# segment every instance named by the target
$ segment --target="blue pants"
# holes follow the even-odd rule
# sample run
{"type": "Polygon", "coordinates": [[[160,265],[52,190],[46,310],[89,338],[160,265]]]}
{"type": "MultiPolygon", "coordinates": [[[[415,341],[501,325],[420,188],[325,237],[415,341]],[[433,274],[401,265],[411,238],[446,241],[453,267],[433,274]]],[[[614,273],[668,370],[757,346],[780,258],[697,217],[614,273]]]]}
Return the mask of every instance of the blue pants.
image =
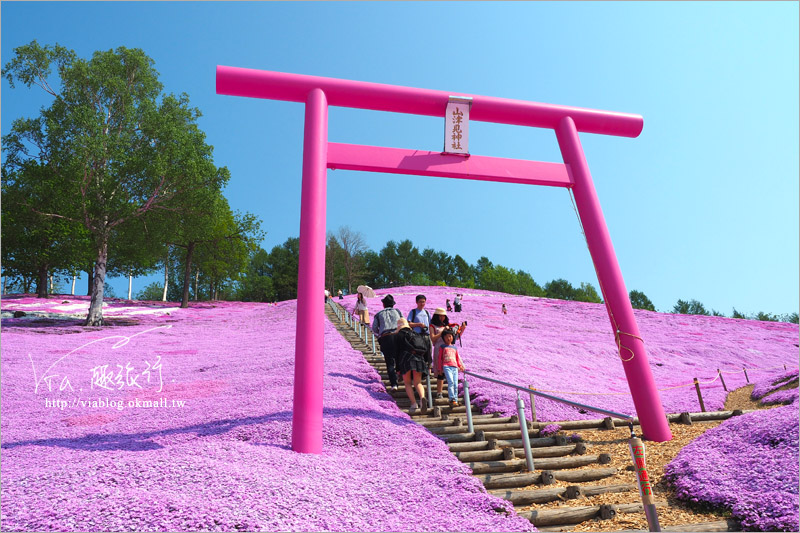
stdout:
{"type": "Polygon", "coordinates": [[[448,387],[448,396],[450,401],[457,401],[458,385],[458,367],[443,366],[443,368],[448,387]]]}

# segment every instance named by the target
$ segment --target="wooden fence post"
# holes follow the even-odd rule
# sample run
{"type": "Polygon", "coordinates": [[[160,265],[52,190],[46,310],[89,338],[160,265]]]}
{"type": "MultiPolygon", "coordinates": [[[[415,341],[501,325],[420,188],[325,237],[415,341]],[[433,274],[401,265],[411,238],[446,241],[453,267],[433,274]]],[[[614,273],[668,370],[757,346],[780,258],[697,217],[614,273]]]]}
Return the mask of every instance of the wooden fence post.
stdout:
{"type": "Polygon", "coordinates": [[[722,376],[720,369],[718,369],[718,374],[720,378],[722,384],[725,391],[727,392],[728,390],[724,381],[724,379],[722,376]]]}
{"type": "MultiPolygon", "coordinates": [[[[529,393],[532,416],[532,422],[536,422],[536,415],[535,400],[535,396],[533,393],[529,393]]],[[[533,385],[529,385],[530,390],[535,390],[533,385]]]]}
{"type": "Polygon", "coordinates": [[[747,383],[751,383],[749,381],[749,378],[745,367],[743,367],[743,369],[746,379],[747,383]]]}
{"type": "Polygon", "coordinates": [[[703,400],[701,394],[699,383],[698,379],[695,376],[694,381],[694,382],[702,413],[706,411],[703,400]]]}

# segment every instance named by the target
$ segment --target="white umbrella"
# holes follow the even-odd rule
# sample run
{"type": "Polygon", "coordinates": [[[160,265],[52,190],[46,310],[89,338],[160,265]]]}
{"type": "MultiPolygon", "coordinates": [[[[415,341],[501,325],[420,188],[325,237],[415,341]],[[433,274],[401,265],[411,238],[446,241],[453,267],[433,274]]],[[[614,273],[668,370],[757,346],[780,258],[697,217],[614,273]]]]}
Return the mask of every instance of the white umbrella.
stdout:
{"type": "Polygon", "coordinates": [[[376,297],[376,295],[374,291],[371,287],[364,285],[359,285],[357,288],[357,292],[362,294],[365,298],[372,298],[376,297]]]}

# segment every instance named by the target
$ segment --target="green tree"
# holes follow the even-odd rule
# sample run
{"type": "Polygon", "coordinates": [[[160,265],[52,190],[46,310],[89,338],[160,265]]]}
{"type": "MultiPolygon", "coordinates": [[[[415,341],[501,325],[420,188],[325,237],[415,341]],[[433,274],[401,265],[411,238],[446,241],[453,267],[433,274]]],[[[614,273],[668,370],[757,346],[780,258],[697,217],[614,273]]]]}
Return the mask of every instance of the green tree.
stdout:
{"type": "Polygon", "coordinates": [[[693,299],[689,301],[684,301],[679,299],[673,308],[672,312],[678,314],[706,315],[705,316],[710,315],[701,302],[693,299]]]}
{"type": "Polygon", "coordinates": [[[239,283],[239,299],[243,301],[272,302],[275,298],[275,293],[270,275],[269,264],[269,254],[259,246],[257,249],[251,252],[247,268],[239,283]]]}
{"type": "Polygon", "coordinates": [[[473,267],[466,262],[461,256],[457,254],[453,257],[455,282],[459,286],[469,288],[475,288],[475,275],[473,267]]]}
{"type": "Polygon", "coordinates": [[[655,307],[651,301],[643,292],[636,290],[631,290],[629,293],[631,304],[634,309],[641,309],[651,311],[656,311],[655,307]]]}
{"type": "Polygon", "coordinates": [[[281,245],[273,247],[269,255],[269,259],[267,265],[267,272],[272,281],[272,285],[275,292],[276,299],[280,301],[288,300],[297,298],[297,293],[299,246],[299,239],[294,237],[290,237],[281,245]]]}
{"type": "Polygon", "coordinates": [[[493,264],[487,257],[483,256],[478,259],[478,260],[472,269],[471,268],[474,278],[475,288],[486,288],[481,285],[481,279],[484,272],[493,268],[493,264]]]}
{"type": "MultiPolygon", "coordinates": [[[[211,235],[199,246],[197,261],[197,269],[204,275],[209,286],[212,299],[230,299],[233,293],[233,283],[243,275],[247,267],[250,253],[257,248],[256,242],[263,240],[263,234],[260,229],[260,222],[254,215],[247,213],[232,212],[223,197],[211,235]]],[[[188,293],[184,287],[184,293],[188,293]]]]}
{"type": "Polygon", "coordinates": [[[482,289],[513,294],[517,294],[517,277],[513,271],[500,265],[494,266],[484,266],[481,268],[478,287],[482,289]]]}
{"type": "Polygon", "coordinates": [[[90,60],[79,59],[75,53],[59,45],[43,47],[34,41],[15,50],[14,58],[5,65],[3,73],[12,88],[17,81],[29,87],[35,84],[54,97],[51,107],[42,109],[38,127],[28,129],[15,125],[12,129],[30,142],[42,137],[48,149],[34,154],[15,152],[9,158],[41,160],[52,172],[52,179],[64,184],[62,193],[67,201],[61,212],[45,213],[49,216],[81,222],[91,236],[95,253],[92,296],[86,325],[103,325],[102,307],[110,241],[117,228],[155,209],[166,208],[188,190],[203,188],[219,188],[220,175],[212,161],[212,153],[196,123],[200,111],[189,108],[187,96],[164,95],[151,59],[140,49],[119,48],[95,53],[90,60]],[[59,91],[54,90],[49,82],[52,66],[57,68],[59,91]]]}
{"type": "Polygon", "coordinates": [[[733,307],[732,318],[739,319],[747,319],[748,317],[744,314],[736,310],[737,309],[733,307]]]}
{"type": "Polygon", "coordinates": [[[135,296],[137,300],[150,301],[161,301],[163,292],[163,286],[157,282],[152,282],[139,292],[135,296]]]}
{"type": "Polygon", "coordinates": [[[594,286],[588,283],[581,282],[580,287],[574,290],[574,299],[578,301],[596,303],[603,303],[601,298],[594,286]]]}
{"type": "Polygon", "coordinates": [[[779,320],[779,316],[764,312],[758,312],[754,317],[756,320],[763,321],[778,322],[779,320]]]}
{"type": "Polygon", "coordinates": [[[798,324],[800,321],[800,317],[797,312],[796,312],[788,314],[782,315],[781,320],[781,321],[791,323],[798,324]]]}
{"type": "Polygon", "coordinates": [[[516,277],[517,289],[516,294],[519,294],[528,296],[541,297],[545,296],[545,291],[532,277],[529,273],[520,270],[516,272],[516,277]]]}
{"type": "MultiPolygon", "coordinates": [[[[21,130],[15,130],[3,139],[5,149],[15,155],[4,162],[2,170],[2,242],[2,260],[5,273],[15,276],[36,279],[37,297],[44,298],[48,296],[48,275],[53,274],[58,275],[76,271],[88,258],[90,240],[85,228],[75,221],[48,216],[41,213],[62,210],[65,206],[64,196],[60,194],[60,185],[52,177],[52,171],[35,160],[19,157],[32,149],[24,144],[22,129],[27,128],[24,121],[16,121],[15,126],[21,130]],[[51,187],[56,186],[55,192],[51,187]]],[[[36,142],[43,143],[44,139],[33,137],[36,142]]]]}
{"type": "Polygon", "coordinates": [[[575,300],[575,289],[567,280],[561,279],[553,280],[545,284],[544,288],[546,297],[550,298],[566,300],[575,300]]]}
{"type": "Polygon", "coordinates": [[[327,237],[325,260],[326,266],[325,287],[333,290],[347,286],[347,278],[344,263],[344,257],[345,253],[336,237],[330,231],[327,237]]]}

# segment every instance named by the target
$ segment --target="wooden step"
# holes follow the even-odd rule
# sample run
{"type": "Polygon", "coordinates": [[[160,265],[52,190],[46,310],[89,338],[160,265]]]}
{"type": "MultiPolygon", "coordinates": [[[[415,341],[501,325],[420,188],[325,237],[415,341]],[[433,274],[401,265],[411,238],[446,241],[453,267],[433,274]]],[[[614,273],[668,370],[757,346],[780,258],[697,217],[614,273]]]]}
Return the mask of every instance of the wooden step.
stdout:
{"type": "MultiPolygon", "coordinates": [[[[517,423],[484,424],[479,425],[479,429],[485,432],[494,432],[501,431],[512,430],[516,429],[517,436],[520,434],[520,429],[518,421],[517,423]]],[[[433,434],[442,435],[460,433],[466,433],[468,426],[464,425],[460,426],[434,427],[429,429],[433,434]]]]}
{"type": "Polygon", "coordinates": [[[562,487],[547,489],[523,490],[519,491],[503,490],[498,490],[490,491],[491,494],[507,500],[516,506],[522,506],[543,503],[565,499],[573,499],[582,496],[587,497],[607,493],[626,492],[639,490],[637,483],[630,483],[628,484],[602,485],[571,485],[575,488],[562,487]]]}
{"type": "MultiPolygon", "coordinates": [[[[470,451],[490,449],[490,441],[478,441],[474,442],[469,442],[453,443],[448,445],[452,452],[470,451]]],[[[535,447],[565,445],[565,439],[558,439],[555,437],[539,437],[529,439],[532,448],[535,447]]],[[[514,440],[495,440],[497,448],[510,447],[518,448],[523,446],[522,438],[514,440]]]]}
{"type": "MultiPolygon", "coordinates": [[[[607,454],[600,454],[598,455],[590,455],[563,457],[534,459],[534,467],[538,470],[556,470],[580,468],[594,463],[603,464],[609,464],[612,458],[607,454]]],[[[523,459],[510,459],[512,460],[488,461],[484,461],[467,463],[473,472],[473,474],[484,474],[521,471],[526,468],[526,461],[523,459]]]]}
{"type": "MultiPolygon", "coordinates": [[[[525,458],[525,450],[522,448],[515,448],[507,447],[497,449],[459,452],[455,452],[456,457],[463,462],[497,461],[503,459],[508,450],[513,453],[516,458],[525,458]]],[[[576,453],[585,454],[585,445],[579,442],[579,445],[553,446],[534,448],[531,449],[532,458],[561,457],[576,453]]]]}
{"type": "MultiPolygon", "coordinates": [[[[612,518],[619,513],[632,513],[643,512],[643,508],[642,504],[623,504],[619,505],[584,506],[568,507],[561,507],[554,509],[550,509],[534,511],[519,511],[518,515],[528,519],[538,528],[540,526],[549,526],[565,524],[575,524],[599,517],[612,518]]],[[[666,506],[666,502],[655,502],[657,508],[666,506]]]]}
{"type": "MultiPolygon", "coordinates": [[[[541,471],[530,473],[525,473],[509,474],[511,473],[475,475],[475,477],[482,482],[486,489],[517,488],[522,488],[541,483],[541,471]]],[[[609,477],[617,474],[619,470],[615,467],[607,467],[603,468],[596,468],[576,470],[570,470],[552,471],[555,480],[567,482],[580,482],[595,481],[609,477]]]]}

